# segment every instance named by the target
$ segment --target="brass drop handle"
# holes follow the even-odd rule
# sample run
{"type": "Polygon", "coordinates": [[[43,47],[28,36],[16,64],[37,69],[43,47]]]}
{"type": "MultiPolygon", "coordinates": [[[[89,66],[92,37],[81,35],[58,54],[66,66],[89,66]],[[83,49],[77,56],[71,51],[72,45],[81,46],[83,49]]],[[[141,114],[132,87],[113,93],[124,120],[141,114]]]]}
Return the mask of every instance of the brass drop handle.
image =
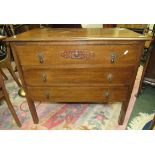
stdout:
{"type": "Polygon", "coordinates": [[[110,95],[109,91],[106,91],[105,93],[105,97],[109,97],[110,95]]]}
{"type": "Polygon", "coordinates": [[[112,80],[113,76],[110,72],[107,76],[108,81],[111,82],[112,82],[112,80]]]}
{"type": "Polygon", "coordinates": [[[44,54],[43,53],[39,53],[38,56],[39,61],[41,64],[44,63],[44,54]]]}
{"type": "Polygon", "coordinates": [[[42,73],[42,78],[43,82],[46,82],[47,80],[47,75],[44,73],[42,73]]]}
{"type": "Polygon", "coordinates": [[[116,54],[114,53],[112,53],[111,56],[111,63],[114,63],[116,58],[116,54]]]}
{"type": "Polygon", "coordinates": [[[50,97],[50,96],[49,92],[45,92],[46,99],[49,99],[50,97]]]}

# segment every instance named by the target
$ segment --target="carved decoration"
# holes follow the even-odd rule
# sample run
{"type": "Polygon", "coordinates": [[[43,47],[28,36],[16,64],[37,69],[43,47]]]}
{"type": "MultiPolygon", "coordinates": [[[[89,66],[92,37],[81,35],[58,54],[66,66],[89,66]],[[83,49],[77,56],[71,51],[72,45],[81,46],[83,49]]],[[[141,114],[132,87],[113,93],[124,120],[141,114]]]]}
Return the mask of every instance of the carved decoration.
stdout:
{"type": "Polygon", "coordinates": [[[67,59],[89,59],[95,57],[95,53],[93,51],[83,50],[67,50],[62,52],[61,51],[61,56],[67,59]]]}

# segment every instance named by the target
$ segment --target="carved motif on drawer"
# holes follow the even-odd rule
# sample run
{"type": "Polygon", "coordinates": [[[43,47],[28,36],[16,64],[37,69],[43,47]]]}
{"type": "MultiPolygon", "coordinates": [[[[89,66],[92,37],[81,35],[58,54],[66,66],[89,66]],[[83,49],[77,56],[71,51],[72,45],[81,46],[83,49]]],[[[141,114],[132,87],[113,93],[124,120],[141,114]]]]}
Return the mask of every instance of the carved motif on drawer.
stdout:
{"type": "Polygon", "coordinates": [[[60,54],[61,56],[67,59],[91,59],[91,58],[95,57],[95,53],[93,51],[83,50],[65,50],[67,51],[62,51],[60,54]]]}
{"type": "Polygon", "coordinates": [[[16,49],[22,66],[33,65],[37,65],[41,66],[46,65],[59,65],[80,64],[90,64],[92,65],[97,64],[118,66],[121,65],[134,65],[137,59],[137,52],[140,48],[136,45],[129,46],[127,45],[99,45],[101,46],[95,45],[83,45],[77,46],[73,45],[59,46],[54,45],[50,46],[39,46],[36,45],[32,46],[16,46],[16,49]]]}

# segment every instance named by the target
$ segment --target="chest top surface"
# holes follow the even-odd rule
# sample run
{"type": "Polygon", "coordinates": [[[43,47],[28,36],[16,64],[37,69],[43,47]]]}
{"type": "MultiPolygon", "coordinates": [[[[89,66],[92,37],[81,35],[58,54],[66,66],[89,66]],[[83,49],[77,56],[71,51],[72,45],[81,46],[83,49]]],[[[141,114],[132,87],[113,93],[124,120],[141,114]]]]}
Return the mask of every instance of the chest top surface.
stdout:
{"type": "Polygon", "coordinates": [[[127,29],[123,28],[86,28],[88,29],[82,28],[71,28],[73,29],[65,28],[37,28],[39,29],[34,29],[17,35],[6,39],[5,41],[47,41],[67,41],[86,40],[135,40],[140,41],[140,40],[144,41],[146,40],[150,40],[149,38],[143,35],[127,29]]]}

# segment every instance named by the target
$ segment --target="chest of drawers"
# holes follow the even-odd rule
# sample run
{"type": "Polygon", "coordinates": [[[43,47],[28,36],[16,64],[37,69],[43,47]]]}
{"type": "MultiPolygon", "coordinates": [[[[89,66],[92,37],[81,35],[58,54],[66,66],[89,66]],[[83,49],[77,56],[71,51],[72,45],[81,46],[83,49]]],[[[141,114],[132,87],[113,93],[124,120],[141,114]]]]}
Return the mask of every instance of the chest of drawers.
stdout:
{"type": "Polygon", "coordinates": [[[38,123],[39,121],[33,101],[69,102],[100,102],[104,103],[111,102],[111,103],[118,102],[122,102],[122,107],[119,120],[119,123],[122,124],[125,116],[136,75],[140,60],[140,56],[143,49],[144,44],[147,39],[146,37],[126,29],[119,29],[117,28],[111,29],[54,29],[42,28],[44,29],[37,29],[29,31],[7,39],[8,46],[11,46],[23,86],[34,123],[38,123]]]}

